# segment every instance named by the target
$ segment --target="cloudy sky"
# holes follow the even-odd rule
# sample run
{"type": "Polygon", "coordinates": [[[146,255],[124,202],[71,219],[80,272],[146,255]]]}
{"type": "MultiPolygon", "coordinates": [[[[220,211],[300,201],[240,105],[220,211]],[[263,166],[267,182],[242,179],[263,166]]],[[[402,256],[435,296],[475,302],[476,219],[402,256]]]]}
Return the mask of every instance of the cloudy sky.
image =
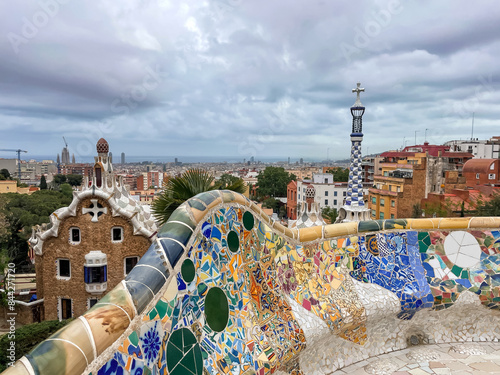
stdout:
{"type": "MultiPolygon", "coordinates": [[[[349,156],[351,121],[349,109],[356,99],[351,90],[359,80],[367,91],[360,96],[366,109],[363,121],[363,153],[374,153],[414,144],[416,130],[417,144],[426,140],[440,144],[451,139],[471,138],[471,116],[475,112],[474,136],[483,139],[500,134],[500,9],[497,1],[437,1],[359,0],[354,3],[334,0],[189,0],[106,0],[87,2],[71,0],[18,0],[1,4],[0,20],[0,148],[20,148],[30,151],[28,155],[54,155],[62,150],[64,134],[77,160],[95,153],[95,143],[100,136],[107,139],[114,154],[168,156],[229,156],[241,159],[270,157],[316,159],[339,159],[349,156]]],[[[0,157],[11,157],[9,153],[1,152],[0,157]]]]}

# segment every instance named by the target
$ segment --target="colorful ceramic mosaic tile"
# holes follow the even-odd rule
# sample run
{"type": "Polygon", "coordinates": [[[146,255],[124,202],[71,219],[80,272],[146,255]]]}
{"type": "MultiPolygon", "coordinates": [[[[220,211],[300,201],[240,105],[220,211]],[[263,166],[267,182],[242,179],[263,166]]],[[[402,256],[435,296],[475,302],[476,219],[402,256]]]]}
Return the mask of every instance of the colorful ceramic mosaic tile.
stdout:
{"type": "MultiPolygon", "coordinates": [[[[374,329],[369,329],[369,313],[377,310],[370,305],[397,301],[397,310],[379,320],[411,321],[424,309],[444,313],[464,295],[477,297],[479,308],[490,311],[500,309],[500,218],[393,220],[354,223],[291,230],[274,223],[251,202],[239,195],[224,191],[201,194],[181,206],[158,232],[158,239],[124,281],[81,318],[56,334],[80,348],[86,360],[63,341],[49,339],[33,350],[13,373],[25,374],[22,369],[32,366],[38,374],[94,373],[99,375],[130,374],[270,374],[282,371],[291,374],[302,374],[301,355],[309,348],[312,326],[345,342],[344,358],[357,349],[381,341],[373,354],[393,350],[389,340],[385,343],[386,337],[372,337],[374,329]],[[45,361],[47,354],[69,359],[58,364],[45,361]]],[[[333,369],[343,366],[341,359],[333,369]]]]}

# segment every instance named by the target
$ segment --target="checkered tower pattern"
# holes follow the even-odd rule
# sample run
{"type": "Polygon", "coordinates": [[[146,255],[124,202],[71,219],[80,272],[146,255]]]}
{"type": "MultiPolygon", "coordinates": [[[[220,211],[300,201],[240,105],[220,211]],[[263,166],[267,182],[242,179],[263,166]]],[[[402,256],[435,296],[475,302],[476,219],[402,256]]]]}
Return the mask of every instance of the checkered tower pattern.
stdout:
{"type": "Polygon", "coordinates": [[[353,206],[364,206],[363,193],[362,176],[361,143],[362,137],[357,133],[355,137],[351,136],[351,140],[352,144],[351,149],[350,168],[349,177],[348,188],[346,200],[346,205],[353,206]]]}

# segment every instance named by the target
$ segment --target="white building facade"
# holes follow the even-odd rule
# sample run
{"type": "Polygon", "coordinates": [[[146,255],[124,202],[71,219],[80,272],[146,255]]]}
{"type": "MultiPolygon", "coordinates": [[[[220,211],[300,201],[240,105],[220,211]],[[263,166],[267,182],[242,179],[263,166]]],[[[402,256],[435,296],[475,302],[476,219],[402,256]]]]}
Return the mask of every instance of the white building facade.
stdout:
{"type": "Polygon", "coordinates": [[[443,144],[451,147],[449,151],[468,152],[474,154],[474,158],[485,159],[496,159],[500,158],[500,136],[495,136],[487,140],[480,140],[476,138],[471,139],[467,140],[451,140],[443,144]]]}
{"type": "MultiPolygon", "coordinates": [[[[316,192],[315,197],[316,202],[320,204],[320,208],[330,207],[339,210],[344,203],[347,194],[348,186],[348,182],[341,182],[335,183],[333,180],[333,175],[330,173],[321,173],[317,174],[313,174],[312,180],[307,180],[297,181],[297,203],[306,202],[306,186],[310,184],[314,186],[316,192]]],[[[368,189],[363,188],[363,195],[368,195],[368,189]]]]}

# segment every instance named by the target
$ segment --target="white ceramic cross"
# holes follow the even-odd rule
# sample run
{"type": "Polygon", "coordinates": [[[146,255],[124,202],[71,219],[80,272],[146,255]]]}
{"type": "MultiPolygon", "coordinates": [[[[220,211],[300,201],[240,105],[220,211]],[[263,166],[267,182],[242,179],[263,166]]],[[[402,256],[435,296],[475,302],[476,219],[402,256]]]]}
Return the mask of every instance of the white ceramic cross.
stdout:
{"type": "Polygon", "coordinates": [[[364,92],[365,90],[364,88],[360,88],[360,82],[357,83],[357,88],[353,89],[352,88],[352,92],[356,92],[357,94],[357,96],[356,103],[358,103],[358,101],[361,105],[360,98],[360,92],[364,92]]]}
{"type": "Polygon", "coordinates": [[[102,208],[98,207],[98,203],[97,199],[91,199],[92,204],[90,208],[82,208],[82,214],[90,213],[94,214],[92,216],[91,222],[98,222],[98,219],[99,213],[107,214],[107,208],[105,207],[102,208]]]}

